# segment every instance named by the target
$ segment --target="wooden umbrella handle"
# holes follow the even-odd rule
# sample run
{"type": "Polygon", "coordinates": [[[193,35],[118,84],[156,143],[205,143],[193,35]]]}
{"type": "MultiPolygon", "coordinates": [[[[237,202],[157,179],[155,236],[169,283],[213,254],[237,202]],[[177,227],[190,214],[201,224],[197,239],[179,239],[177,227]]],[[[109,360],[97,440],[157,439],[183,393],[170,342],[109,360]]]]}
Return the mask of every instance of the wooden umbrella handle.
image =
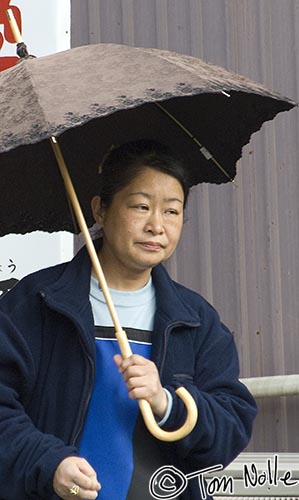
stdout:
{"type": "Polygon", "coordinates": [[[180,387],[174,392],[184,401],[187,411],[187,416],[184,424],[178,429],[174,431],[166,431],[159,427],[157,424],[150,405],[148,401],[144,399],[139,400],[139,407],[143,417],[146,426],[152,435],[158,439],[163,441],[170,442],[176,441],[182,439],[191,433],[197,422],[198,416],[198,412],[196,404],[189,392],[184,387],[180,387]]]}
{"type": "MultiPolygon", "coordinates": [[[[109,310],[115,329],[115,333],[123,358],[131,356],[132,352],[125,332],[122,328],[102,269],[92,240],[81,208],[74,188],[58,142],[55,137],[51,137],[50,140],[66,189],[81,231],[84,237],[93,268],[104,295],[109,310]]],[[[150,405],[147,400],[142,399],[138,401],[143,418],[146,425],[151,434],[158,439],[165,441],[175,441],[181,439],[190,433],[194,427],[197,421],[198,415],[197,407],[194,400],[190,394],[183,386],[175,390],[178,395],[185,403],[187,410],[187,417],[183,426],[175,431],[164,431],[157,424],[150,405]]]]}
{"type": "MultiPolygon", "coordinates": [[[[184,401],[187,411],[187,416],[185,422],[182,427],[174,431],[166,431],[159,427],[154,416],[150,405],[147,400],[143,399],[138,400],[139,407],[143,417],[146,426],[153,436],[160,440],[169,442],[176,441],[185,437],[191,432],[196,424],[198,417],[198,412],[196,404],[189,392],[183,387],[179,387],[175,392],[184,401]]],[[[115,333],[123,358],[129,357],[132,353],[125,331],[122,329],[119,331],[115,331],[115,333]]]]}

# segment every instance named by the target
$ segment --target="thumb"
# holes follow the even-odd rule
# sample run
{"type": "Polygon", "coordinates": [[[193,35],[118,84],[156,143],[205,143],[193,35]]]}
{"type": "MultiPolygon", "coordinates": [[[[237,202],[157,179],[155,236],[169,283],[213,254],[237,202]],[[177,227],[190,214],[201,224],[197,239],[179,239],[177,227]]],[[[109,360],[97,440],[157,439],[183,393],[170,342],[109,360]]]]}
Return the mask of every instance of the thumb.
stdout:
{"type": "Polygon", "coordinates": [[[119,368],[123,360],[122,356],[119,354],[117,354],[113,356],[113,359],[117,367],[119,368]]]}

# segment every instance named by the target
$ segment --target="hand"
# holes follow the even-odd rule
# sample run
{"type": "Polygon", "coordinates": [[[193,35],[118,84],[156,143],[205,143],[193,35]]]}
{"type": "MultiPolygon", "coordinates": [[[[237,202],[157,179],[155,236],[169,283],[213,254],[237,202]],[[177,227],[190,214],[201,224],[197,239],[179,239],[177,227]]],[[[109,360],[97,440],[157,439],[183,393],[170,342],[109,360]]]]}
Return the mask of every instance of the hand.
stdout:
{"type": "Polygon", "coordinates": [[[156,365],[151,361],[139,355],[134,354],[125,359],[123,359],[121,355],[114,355],[114,361],[118,367],[119,371],[123,376],[125,382],[131,399],[145,399],[150,403],[153,413],[162,419],[166,413],[168,402],[167,396],[161,384],[159,374],[156,365]]]}
{"type": "Polygon", "coordinates": [[[70,456],[63,460],[58,466],[54,475],[53,486],[55,493],[64,500],[84,499],[92,500],[97,498],[98,492],[101,487],[97,480],[96,473],[86,460],[82,458],[74,456],[70,456]],[[71,494],[70,489],[75,485],[79,486],[79,491],[77,495],[71,494]]]}

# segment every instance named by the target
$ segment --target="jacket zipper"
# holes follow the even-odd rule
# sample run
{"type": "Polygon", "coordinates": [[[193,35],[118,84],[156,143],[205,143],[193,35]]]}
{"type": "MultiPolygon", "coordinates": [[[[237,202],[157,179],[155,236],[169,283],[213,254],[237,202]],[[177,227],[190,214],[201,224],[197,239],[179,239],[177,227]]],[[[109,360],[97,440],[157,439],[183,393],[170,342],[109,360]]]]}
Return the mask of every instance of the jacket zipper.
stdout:
{"type": "Polygon", "coordinates": [[[82,342],[81,335],[84,334],[81,327],[73,317],[66,311],[62,308],[58,306],[46,297],[46,294],[42,291],[40,291],[40,295],[44,300],[47,305],[53,310],[60,313],[69,319],[75,326],[79,336],[79,340],[82,348],[85,354],[86,361],[90,368],[90,375],[89,379],[85,384],[83,391],[82,397],[86,396],[83,410],[80,413],[80,415],[77,421],[72,435],[70,439],[70,445],[77,446],[77,442],[80,436],[84,426],[85,419],[92,394],[93,388],[93,383],[95,376],[95,365],[93,360],[91,356],[90,356],[82,342]]]}
{"type": "Polygon", "coordinates": [[[70,441],[72,445],[77,446],[78,441],[81,434],[83,430],[89,404],[92,396],[93,388],[93,383],[95,375],[95,367],[94,362],[90,355],[86,351],[86,350],[82,344],[81,339],[80,340],[81,346],[85,353],[87,361],[87,365],[89,363],[91,370],[91,380],[86,382],[83,392],[86,396],[84,406],[81,412],[80,417],[77,422],[72,436],[70,441]]]}

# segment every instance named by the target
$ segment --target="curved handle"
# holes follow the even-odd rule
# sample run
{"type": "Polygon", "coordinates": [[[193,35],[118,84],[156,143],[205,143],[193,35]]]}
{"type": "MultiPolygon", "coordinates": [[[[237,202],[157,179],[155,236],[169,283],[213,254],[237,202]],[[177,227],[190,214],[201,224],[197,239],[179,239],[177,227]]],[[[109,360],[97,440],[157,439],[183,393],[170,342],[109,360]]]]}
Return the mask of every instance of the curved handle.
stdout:
{"type": "MultiPolygon", "coordinates": [[[[195,401],[188,391],[184,387],[180,387],[174,392],[182,399],[186,406],[187,412],[186,420],[182,427],[173,431],[165,431],[159,427],[154,416],[150,405],[148,401],[144,399],[138,400],[139,407],[143,417],[146,426],[151,434],[159,440],[170,442],[182,439],[188,435],[193,430],[198,418],[198,410],[195,401]]],[[[132,353],[125,331],[122,329],[115,331],[115,333],[123,358],[129,357],[132,353]]]]}
{"type": "MultiPolygon", "coordinates": [[[[50,140],[64,183],[77,220],[85,240],[86,245],[93,267],[95,273],[101,287],[115,328],[115,333],[120,349],[122,356],[125,358],[132,354],[126,333],[121,327],[117,313],[115,309],[105,277],[101,266],[92,240],[88,230],[86,222],[75,191],[66,165],[59,145],[55,137],[51,137],[50,140]]],[[[173,441],[181,439],[190,433],[194,427],[197,421],[198,413],[195,402],[189,393],[185,388],[181,387],[176,390],[177,395],[184,401],[188,414],[184,425],[178,430],[168,432],[161,429],[157,424],[149,403],[145,400],[139,400],[139,406],[148,430],[158,439],[165,441],[173,441]]]]}
{"type": "Polygon", "coordinates": [[[145,400],[139,400],[139,407],[143,417],[145,423],[148,429],[154,437],[160,440],[170,442],[179,440],[187,436],[193,429],[197,421],[198,417],[198,412],[197,407],[194,400],[188,391],[183,387],[179,387],[175,392],[184,402],[186,406],[187,412],[187,417],[185,422],[182,427],[174,431],[166,431],[160,428],[157,424],[153,414],[149,403],[145,400]]]}

